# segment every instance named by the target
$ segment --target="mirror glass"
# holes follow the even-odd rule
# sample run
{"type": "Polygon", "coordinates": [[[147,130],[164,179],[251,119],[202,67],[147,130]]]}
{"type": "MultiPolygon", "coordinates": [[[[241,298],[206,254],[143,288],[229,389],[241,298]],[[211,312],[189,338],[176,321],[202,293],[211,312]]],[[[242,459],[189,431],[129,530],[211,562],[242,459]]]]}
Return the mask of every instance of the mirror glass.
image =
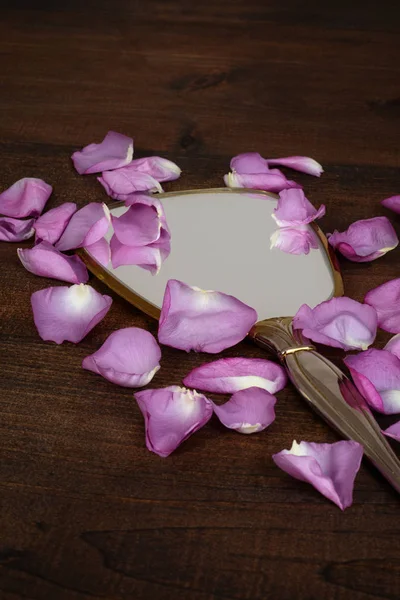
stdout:
{"type": "MultiPolygon", "coordinates": [[[[321,241],[318,250],[311,250],[308,255],[292,255],[270,247],[270,236],[276,229],[276,224],[271,215],[277,203],[277,196],[270,194],[236,190],[223,189],[219,190],[202,190],[157,196],[162,201],[171,233],[171,253],[163,264],[159,273],[154,276],[148,271],[136,266],[123,266],[113,269],[110,264],[106,269],[111,275],[154,306],[161,307],[166,284],[169,279],[177,279],[206,290],[216,290],[233,295],[257,310],[259,320],[280,316],[293,316],[302,304],[306,303],[312,307],[332,296],[334,292],[334,280],[332,268],[325,249],[321,241]]],[[[119,216],[129,209],[122,205],[111,209],[112,215],[119,216]]],[[[108,240],[113,233],[110,226],[108,240]]]]}

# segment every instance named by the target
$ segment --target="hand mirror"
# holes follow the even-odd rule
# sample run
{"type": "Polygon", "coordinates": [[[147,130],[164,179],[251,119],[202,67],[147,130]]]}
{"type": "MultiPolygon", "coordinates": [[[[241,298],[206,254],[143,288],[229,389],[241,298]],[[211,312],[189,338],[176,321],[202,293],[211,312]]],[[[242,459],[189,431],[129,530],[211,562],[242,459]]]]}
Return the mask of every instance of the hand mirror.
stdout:
{"type": "MultiPolygon", "coordinates": [[[[277,195],[251,190],[222,188],[216,189],[174,192],[156,195],[163,203],[171,236],[171,253],[156,276],[138,266],[103,267],[85,249],[78,252],[93,273],[117,293],[152,317],[159,318],[166,283],[170,279],[177,279],[206,290],[215,290],[232,295],[257,310],[259,321],[248,335],[259,345],[275,353],[287,369],[290,379],[306,401],[343,436],[361,443],[366,454],[399,492],[400,490],[400,463],[390,447],[362,397],[348,378],[333,364],[315,351],[314,347],[296,331],[292,331],[291,318],[304,303],[312,307],[329,298],[343,294],[342,279],[333,253],[329,247],[325,237],[317,225],[310,225],[317,235],[319,248],[306,255],[292,255],[270,247],[270,236],[277,227],[271,216],[277,202],[277,195]]],[[[120,216],[128,209],[122,202],[109,206],[113,215],[120,216]]],[[[107,239],[113,235],[111,226],[107,239]]]]}

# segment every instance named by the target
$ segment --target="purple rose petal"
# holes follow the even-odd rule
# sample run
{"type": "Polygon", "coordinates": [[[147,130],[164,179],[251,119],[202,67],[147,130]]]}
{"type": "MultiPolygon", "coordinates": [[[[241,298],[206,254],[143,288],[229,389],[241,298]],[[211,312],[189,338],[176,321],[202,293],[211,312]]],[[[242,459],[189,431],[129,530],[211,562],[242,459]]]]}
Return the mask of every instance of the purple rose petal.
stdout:
{"type": "Polygon", "coordinates": [[[374,217],[374,218],[357,221],[350,225],[346,231],[342,232],[334,231],[334,234],[327,234],[329,244],[349,260],[356,262],[368,262],[380,257],[392,250],[398,245],[398,239],[395,231],[389,220],[385,217],[374,217]]]}
{"type": "Polygon", "coordinates": [[[224,176],[224,181],[226,186],[232,188],[248,188],[262,190],[277,193],[285,189],[294,188],[300,188],[301,186],[295,182],[287,179],[283,174],[269,172],[265,173],[258,173],[254,174],[233,172],[224,176]]]}
{"type": "Polygon", "coordinates": [[[121,168],[127,165],[132,161],[133,151],[133,139],[122,134],[110,130],[100,144],[93,143],[85,147],[81,151],[77,151],[71,156],[75,169],[81,174],[85,174],[96,173],[108,170],[121,168]]]}
{"type": "Polygon", "coordinates": [[[369,291],[366,295],[364,300],[366,304],[370,305],[376,310],[378,317],[378,326],[384,330],[395,334],[400,333],[400,277],[387,282],[369,291]]]}
{"type": "Polygon", "coordinates": [[[20,260],[24,267],[30,272],[36,275],[60,280],[75,284],[86,283],[88,280],[88,273],[84,264],[78,256],[67,256],[63,254],[46,241],[44,241],[29,249],[17,249],[17,253],[20,260]]]}
{"type": "Polygon", "coordinates": [[[375,310],[371,307],[346,297],[339,297],[323,302],[312,310],[307,304],[302,305],[293,320],[293,329],[302,329],[304,336],[318,343],[340,348],[345,350],[366,349],[372,344],[376,336],[377,324],[377,316],[375,310]]]}
{"type": "Polygon", "coordinates": [[[76,204],[72,202],[66,202],[59,206],[46,212],[38,218],[34,226],[36,234],[36,242],[42,241],[46,241],[54,245],[60,238],[73,214],[76,212],[77,208],[76,204]]]}
{"type": "Polygon", "coordinates": [[[168,457],[181,443],[207,423],[213,414],[213,405],[205,396],[178,386],[171,386],[166,388],[146,390],[135,393],[135,398],[145,419],[146,437],[146,445],[148,449],[162,457],[168,457]]]}
{"type": "Polygon", "coordinates": [[[101,264],[102,266],[107,267],[111,260],[111,252],[110,245],[105,238],[102,238],[92,244],[85,247],[85,250],[91,254],[95,260],[101,264]]]}
{"type": "Polygon", "coordinates": [[[382,205],[391,210],[397,213],[400,213],[400,195],[394,195],[394,196],[384,199],[381,203],[382,205]]]}
{"type": "Polygon", "coordinates": [[[231,358],[224,358],[205,364],[193,369],[183,380],[184,386],[192,388],[199,389],[203,391],[218,393],[234,393],[252,387],[262,388],[273,394],[283,389],[287,381],[286,372],[281,366],[274,362],[268,360],[252,358],[233,357],[231,358]]]}
{"type": "Polygon", "coordinates": [[[182,170],[173,162],[167,159],[157,156],[152,156],[133,160],[128,167],[133,170],[148,174],[155,179],[160,182],[175,180],[179,178],[182,170]]]}
{"type": "Polygon", "coordinates": [[[239,154],[231,159],[230,165],[231,171],[241,174],[263,174],[271,172],[267,162],[259,153],[253,152],[239,154]]]}
{"type": "Polygon", "coordinates": [[[120,243],[130,246],[144,246],[153,243],[159,239],[161,232],[161,222],[156,207],[138,202],[131,205],[127,211],[119,217],[112,216],[112,223],[115,235],[118,239],[120,243]]]}
{"type": "Polygon", "coordinates": [[[302,481],[309,483],[323,495],[339,506],[343,510],[352,504],[354,481],[360,466],[364,448],[359,443],[352,441],[341,441],[331,444],[322,444],[302,442],[298,443],[294,441],[290,450],[283,450],[272,457],[276,465],[291,476],[302,481]]]}
{"type": "Polygon", "coordinates": [[[400,334],[397,334],[392,337],[385,346],[384,349],[390,352],[400,359],[400,334]]]}
{"type": "Polygon", "coordinates": [[[308,224],[317,219],[321,218],[325,213],[325,206],[322,204],[318,210],[313,206],[305,196],[304,191],[297,189],[288,189],[280,191],[278,203],[272,215],[276,222],[281,227],[296,227],[308,224]]]}
{"type": "Polygon", "coordinates": [[[269,167],[277,165],[287,167],[311,175],[318,177],[323,173],[323,169],[321,165],[316,161],[310,157],[298,156],[291,156],[291,157],[271,159],[267,159],[267,163],[269,167]]]}
{"type": "Polygon", "coordinates": [[[400,441],[400,420],[385,430],[381,431],[387,436],[397,441],[400,441]]]}
{"type": "Polygon", "coordinates": [[[13,185],[0,194],[0,214],[10,217],[18,218],[29,217],[38,217],[41,213],[52,192],[52,187],[41,179],[33,178],[24,178],[14,183],[13,185]]]}
{"type": "Polygon", "coordinates": [[[134,327],[130,327],[113,332],[96,352],[88,356],[83,360],[82,367],[100,375],[111,382],[124,387],[141,387],[147,385],[153,378],[155,374],[160,368],[159,362],[161,357],[161,351],[154,337],[146,330],[134,327]]]}
{"type": "Polygon", "coordinates": [[[280,227],[271,235],[270,240],[271,242],[270,249],[276,248],[284,252],[297,255],[305,254],[309,254],[310,249],[318,249],[318,241],[316,235],[308,226],[304,225],[305,226],[291,227],[280,227]]]}
{"type": "Polygon", "coordinates": [[[131,194],[139,192],[163,192],[162,188],[160,184],[155,178],[148,174],[133,169],[129,166],[113,171],[104,171],[98,179],[108,195],[116,200],[125,201],[131,194]]]}
{"type": "Polygon", "coordinates": [[[144,246],[133,247],[122,244],[114,234],[110,242],[112,268],[116,268],[123,265],[136,265],[148,270],[154,275],[158,273],[161,267],[163,262],[168,256],[170,252],[170,237],[166,230],[161,229],[161,234],[159,239],[154,243],[144,246]]]}
{"type": "Polygon", "coordinates": [[[211,353],[217,353],[240,342],[247,334],[257,320],[257,314],[255,310],[234,297],[226,294],[214,291],[205,291],[176,280],[169,280],[166,287],[159,324],[158,337],[160,343],[187,351],[193,350],[211,353]]]}
{"type": "Polygon", "coordinates": [[[20,242],[31,238],[35,234],[34,226],[35,220],[34,218],[23,220],[6,217],[0,217],[0,241],[13,242],[20,242]]]}
{"type": "Polygon", "coordinates": [[[259,432],[268,427],[275,419],[275,414],[274,407],[276,402],[276,398],[264,389],[256,387],[250,387],[237,392],[233,395],[229,401],[222,405],[216,405],[214,402],[214,411],[218,418],[226,428],[233,429],[242,434],[249,434],[259,432]]]}
{"type": "Polygon", "coordinates": [[[88,204],[73,214],[65,230],[58,241],[54,246],[61,251],[65,251],[82,247],[89,246],[93,244],[103,237],[108,231],[111,219],[108,207],[104,204],[93,202],[88,204]]]}
{"type": "Polygon", "coordinates": [[[372,408],[385,414],[392,414],[400,412],[400,359],[390,352],[386,350],[371,349],[367,351],[359,354],[349,355],[343,360],[349,369],[354,382],[360,392],[372,408]]]}
{"type": "Polygon", "coordinates": [[[58,344],[68,341],[78,343],[102,320],[108,311],[112,303],[111,297],[100,294],[88,285],[81,284],[68,287],[52,287],[32,293],[31,300],[35,325],[41,338],[46,341],[53,341],[58,344]]]}

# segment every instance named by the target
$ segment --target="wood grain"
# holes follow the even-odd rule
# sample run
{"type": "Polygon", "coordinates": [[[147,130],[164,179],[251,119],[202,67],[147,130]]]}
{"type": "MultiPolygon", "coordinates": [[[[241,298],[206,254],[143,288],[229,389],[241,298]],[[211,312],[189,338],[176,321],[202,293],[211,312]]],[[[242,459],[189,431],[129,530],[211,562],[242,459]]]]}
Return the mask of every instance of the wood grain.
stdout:
{"type": "MultiPolygon", "coordinates": [[[[276,422],[262,435],[245,437],[226,431],[214,419],[165,461],[145,450],[143,421],[130,392],[81,369],[82,358],[95,350],[112,330],[134,324],[156,332],[156,324],[115,296],[110,314],[77,346],[41,342],[31,319],[30,294],[53,283],[26,273],[18,262],[15,245],[2,243],[0,302],[0,429],[0,596],[2,600],[148,600],[398,600],[400,593],[399,499],[382,478],[365,463],[356,480],[353,506],[343,513],[308,486],[290,478],[274,466],[270,455],[289,445],[293,438],[322,442],[333,442],[337,436],[310,411],[290,386],[279,394],[276,422]]],[[[232,155],[254,149],[266,156],[308,154],[323,162],[326,172],[320,180],[298,175],[314,203],[326,203],[328,211],[321,225],[327,231],[344,228],[357,219],[388,213],[378,201],[399,192],[399,69],[400,4],[391,1],[358,3],[243,0],[164,1],[158,0],[37,1],[5,0],[0,25],[1,77],[0,112],[1,190],[23,176],[42,177],[55,187],[49,208],[68,200],[83,204],[106,199],[94,177],[79,177],[68,159],[74,150],[102,137],[109,128],[135,136],[137,157],[156,152],[176,161],[184,170],[182,178],[166,189],[219,187],[232,155]]],[[[368,289],[399,275],[399,251],[371,264],[342,263],[346,292],[360,301],[368,289]]],[[[155,386],[178,384],[191,368],[210,358],[165,348],[155,386]]],[[[222,355],[263,356],[262,351],[245,341],[222,355]]],[[[329,354],[339,365],[343,355],[333,350],[329,354]]],[[[392,221],[400,235],[400,218],[391,214],[392,221]]],[[[104,292],[100,282],[93,281],[94,288],[104,292]]],[[[387,338],[379,334],[378,346],[387,338]]]]}

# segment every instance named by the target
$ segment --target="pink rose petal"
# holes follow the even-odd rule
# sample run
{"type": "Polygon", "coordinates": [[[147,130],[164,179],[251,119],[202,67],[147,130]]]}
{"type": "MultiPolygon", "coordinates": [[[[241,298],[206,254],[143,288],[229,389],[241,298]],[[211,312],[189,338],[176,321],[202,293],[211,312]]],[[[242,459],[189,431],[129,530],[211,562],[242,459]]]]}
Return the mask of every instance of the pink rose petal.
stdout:
{"type": "Polygon", "coordinates": [[[241,174],[263,174],[271,172],[267,162],[259,153],[253,152],[239,154],[231,159],[230,165],[231,171],[241,174]]]}
{"type": "Polygon", "coordinates": [[[364,301],[367,304],[371,306],[376,310],[378,317],[378,326],[384,330],[395,334],[400,333],[400,277],[387,282],[369,291],[366,295],[364,301]]]}
{"type": "Polygon", "coordinates": [[[397,213],[400,213],[400,195],[394,195],[394,196],[384,199],[381,203],[382,205],[391,210],[397,213]]]}
{"type": "Polygon", "coordinates": [[[276,465],[291,476],[302,481],[309,483],[323,495],[339,506],[343,510],[352,504],[353,498],[354,481],[360,466],[364,448],[359,443],[352,441],[341,441],[331,444],[322,444],[302,442],[298,443],[294,441],[290,450],[283,450],[272,457],[276,465]]]}
{"type": "Polygon", "coordinates": [[[323,169],[321,165],[316,161],[310,157],[298,156],[291,156],[291,157],[271,159],[267,159],[268,166],[275,166],[275,165],[287,167],[304,173],[318,177],[323,173],[323,169]]]}
{"type": "Polygon", "coordinates": [[[302,305],[293,320],[293,329],[302,329],[304,336],[318,343],[330,346],[341,348],[345,350],[366,349],[372,344],[376,336],[377,324],[377,316],[375,310],[371,307],[346,297],[339,297],[323,302],[312,310],[307,304],[302,305]]]}
{"type": "Polygon", "coordinates": [[[211,353],[217,353],[240,342],[247,334],[257,320],[257,315],[256,311],[232,296],[220,292],[200,290],[177,280],[169,280],[166,287],[159,324],[158,336],[160,343],[187,351],[193,350],[211,353]]]}
{"type": "Polygon", "coordinates": [[[316,235],[308,226],[304,225],[305,226],[291,227],[280,227],[271,235],[270,240],[271,242],[270,249],[276,248],[284,252],[297,255],[305,254],[309,254],[310,249],[318,249],[318,241],[316,235]]]}
{"type": "Polygon", "coordinates": [[[214,402],[214,411],[218,418],[225,427],[235,430],[243,434],[249,434],[259,432],[268,427],[275,419],[275,414],[274,407],[276,402],[276,398],[264,389],[256,387],[250,387],[235,393],[228,402],[222,405],[216,405],[214,402]]]}
{"type": "Polygon", "coordinates": [[[357,221],[350,225],[346,231],[342,232],[334,231],[334,234],[327,234],[329,244],[348,259],[355,262],[368,262],[380,257],[392,250],[398,245],[398,238],[389,220],[385,217],[374,217],[374,218],[357,221]]]}
{"type": "Polygon", "coordinates": [[[111,297],[100,294],[88,285],[81,284],[68,287],[52,287],[32,293],[31,300],[35,325],[41,338],[46,341],[53,341],[58,344],[68,341],[78,343],[102,320],[108,311],[112,303],[111,297]]]}
{"type": "Polygon", "coordinates": [[[400,334],[398,334],[393,336],[385,346],[384,349],[390,352],[400,359],[400,334]]]}
{"type": "Polygon", "coordinates": [[[157,156],[152,156],[133,160],[128,167],[133,170],[148,174],[158,181],[161,182],[175,180],[179,178],[182,170],[173,162],[167,159],[157,156]]]}
{"type": "Polygon", "coordinates": [[[121,168],[127,165],[132,161],[133,151],[133,139],[122,134],[110,130],[100,144],[93,143],[85,147],[81,151],[77,151],[71,156],[75,169],[81,174],[85,174],[96,173],[108,170],[121,168]]]}
{"type": "Polygon", "coordinates": [[[34,218],[23,220],[6,217],[0,217],[0,241],[15,242],[20,242],[31,238],[35,234],[34,226],[35,220],[34,218]]]}
{"type": "Polygon", "coordinates": [[[355,384],[370,406],[376,410],[385,414],[391,414],[400,412],[400,360],[393,354],[386,350],[371,349],[363,353],[347,356],[344,361],[350,372],[355,384]]]}
{"type": "Polygon", "coordinates": [[[287,381],[286,372],[281,366],[274,362],[263,359],[234,357],[230,358],[224,358],[205,364],[193,369],[183,380],[184,386],[192,388],[199,389],[203,391],[218,393],[234,393],[252,387],[262,388],[273,394],[283,389],[287,381]]]}
{"type": "Polygon", "coordinates": [[[295,182],[287,179],[283,174],[275,173],[271,173],[270,171],[266,173],[254,174],[232,172],[224,176],[224,181],[226,186],[232,188],[249,188],[262,190],[276,193],[289,188],[300,188],[301,186],[295,182]]]}
{"type": "Polygon", "coordinates": [[[280,191],[279,195],[278,205],[274,210],[273,217],[280,227],[295,227],[308,224],[317,219],[321,218],[325,213],[325,206],[322,204],[318,210],[313,206],[305,196],[304,191],[297,189],[288,189],[280,191]]]}
{"type": "Polygon", "coordinates": [[[91,202],[73,214],[65,230],[58,241],[55,246],[58,250],[63,251],[84,247],[93,244],[103,237],[108,231],[111,219],[108,207],[103,203],[91,202]]]}
{"type": "Polygon", "coordinates": [[[101,238],[96,242],[90,245],[85,247],[85,250],[91,254],[102,266],[107,267],[111,260],[111,252],[110,245],[105,238],[101,238]]]}
{"type": "Polygon", "coordinates": [[[187,438],[206,424],[212,416],[213,410],[213,405],[205,396],[178,386],[171,386],[166,388],[140,391],[134,395],[145,420],[146,436],[146,445],[148,449],[162,457],[167,457],[187,438]]]}
{"type": "Polygon", "coordinates": [[[0,194],[0,214],[10,217],[18,218],[29,217],[38,217],[41,213],[52,192],[52,187],[41,179],[33,178],[24,178],[14,183],[13,185],[0,194]]]}
{"type": "Polygon", "coordinates": [[[141,387],[147,385],[153,378],[155,374],[160,368],[159,362],[161,357],[161,351],[154,337],[146,330],[134,327],[130,327],[113,332],[96,352],[88,356],[83,360],[82,367],[100,375],[111,382],[124,387],[141,387]]]}
{"type": "Polygon", "coordinates": [[[46,241],[54,245],[60,238],[73,214],[76,212],[77,208],[76,204],[72,202],[66,202],[59,206],[46,212],[38,218],[34,226],[36,234],[36,241],[46,241]]]}
{"type": "Polygon", "coordinates": [[[118,239],[120,243],[130,246],[144,246],[153,243],[159,239],[161,232],[161,221],[155,207],[137,202],[129,207],[125,213],[119,217],[112,216],[112,223],[115,235],[118,239]]]}
{"type": "Polygon", "coordinates": [[[124,201],[126,206],[131,206],[137,204],[144,204],[148,206],[153,207],[157,212],[158,217],[161,223],[162,228],[170,235],[169,228],[166,219],[164,208],[160,200],[152,195],[151,194],[135,193],[128,196],[124,201]]]}
{"type": "Polygon", "coordinates": [[[381,431],[387,436],[397,441],[400,441],[400,420],[385,430],[381,431]]]}
{"type": "Polygon", "coordinates": [[[136,265],[148,270],[154,275],[158,273],[161,267],[163,262],[168,256],[170,252],[170,235],[162,228],[160,238],[155,242],[148,245],[135,247],[122,244],[114,234],[110,242],[112,268],[116,268],[123,265],[136,265]]]}
{"type": "Polygon", "coordinates": [[[17,253],[20,260],[24,267],[30,272],[36,275],[60,280],[75,284],[86,283],[88,280],[88,273],[84,264],[78,256],[67,256],[63,254],[46,241],[44,241],[29,249],[17,249],[17,253]]]}
{"type": "Polygon", "coordinates": [[[131,194],[139,192],[163,192],[162,188],[159,182],[150,175],[130,168],[131,167],[126,167],[113,171],[104,171],[98,179],[108,195],[116,200],[125,201],[131,194]]]}

